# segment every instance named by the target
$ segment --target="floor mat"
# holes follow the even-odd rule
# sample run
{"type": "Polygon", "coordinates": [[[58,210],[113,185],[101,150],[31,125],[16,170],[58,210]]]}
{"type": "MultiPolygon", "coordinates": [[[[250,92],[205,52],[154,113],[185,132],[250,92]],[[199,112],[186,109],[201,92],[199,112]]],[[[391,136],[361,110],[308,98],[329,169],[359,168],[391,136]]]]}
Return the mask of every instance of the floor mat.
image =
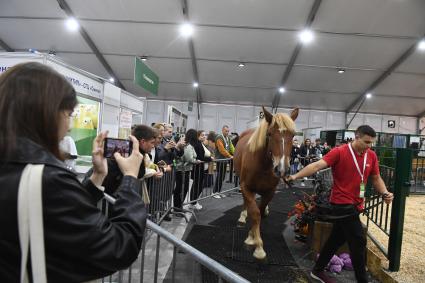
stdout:
{"type": "MultiPolygon", "coordinates": [[[[296,266],[296,263],[291,254],[283,238],[282,233],[268,233],[264,231],[261,233],[264,245],[264,249],[267,254],[266,261],[265,263],[272,265],[281,265],[296,266]]],[[[235,228],[233,232],[232,259],[236,261],[254,263],[258,261],[253,257],[254,247],[248,247],[243,243],[248,234],[248,229],[241,229],[235,228]]]]}
{"type": "MultiPolygon", "coordinates": [[[[282,235],[282,231],[286,228],[285,223],[287,219],[287,214],[292,208],[298,198],[292,191],[286,189],[281,192],[277,193],[270,204],[270,215],[261,221],[261,232],[267,257],[267,261],[261,262],[256,261],[252,256],[253,250],[245,248],[244,241],[248,234],[249,222],[244,228],[238,228],[236,224],[243,206],[237,206],[223,212],[223,215],[205,225],[194,225],[192,228],[185,241],[194,247],[251,282],[271,283],[278,282],[310,282],[306,273],[301,269],[296,266],[296,263],[290,252],[282,235]]],[[[202,282],[209,283],[218,282],[217,275],[205,268],[201,267],[202,282]]]]}

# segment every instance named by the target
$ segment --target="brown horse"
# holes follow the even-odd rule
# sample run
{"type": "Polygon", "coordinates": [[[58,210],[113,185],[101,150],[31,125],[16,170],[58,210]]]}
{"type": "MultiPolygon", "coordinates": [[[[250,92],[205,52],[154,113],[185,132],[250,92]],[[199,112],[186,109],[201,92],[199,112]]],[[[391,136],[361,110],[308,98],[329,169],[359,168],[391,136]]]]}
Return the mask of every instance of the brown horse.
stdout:
{"type": "Polygon", "coordinates": [[[280,179],[289,169],[289,163],[292,146],[292,141],[295,131],[295,126],[294,121],[298,115],[298,108],[293,110],[289,116],[283,113],[271,114],[263,106],[263,111],[265,116],[257,128],[248,130],[241,134],[234,156],[234,164],[235,170],[240,178],[240,187],[243,195],[244,203],[244,208],[239,219],[239,224],[245,224],[247,215],[251,220],[252,226],[244,243],[250,246],[255,246],[255,250],[253,256],[258,259],[264,259],[266,255],[260,233],[260,224],[261,216],[266,216],[268,213],[266,209],[268,204],[274,196],[275,191],[280,179]],[[255,197],[257,194],[261,195],[261,202],[258,207],[255,197]],[[277,167],[280,172],[280,177],[274,173],[277,167]]]}

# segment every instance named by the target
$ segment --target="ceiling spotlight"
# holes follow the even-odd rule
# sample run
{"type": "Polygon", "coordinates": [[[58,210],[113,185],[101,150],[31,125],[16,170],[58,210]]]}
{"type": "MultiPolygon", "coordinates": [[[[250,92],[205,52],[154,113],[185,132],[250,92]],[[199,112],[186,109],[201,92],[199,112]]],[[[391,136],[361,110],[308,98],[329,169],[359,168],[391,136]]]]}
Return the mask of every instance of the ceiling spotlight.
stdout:
{"type": "Polygon", "coordinates": [[[193,85],[193,87],[198,88],[199,84],[196,82],[194,82],[193,85]]]}
{"type": "Polygon", "coordinates": [[[284,87],[281,87],[277,90],[279,90],[279,94],[280,92],[281,94],[285,92],[286,91],[284,87]]]}
{"type": "Polygon", "coordinates": [[[112,83],[116,82],[114,81],[116,80],[112,77],[108,79],[110,80],[109,81],[112,83]]]}
{"type": "Polygon", "coordinates": [[[300,40],[303,44],[307,44],[313,41],[314,37],[314,35],[312,31],[308,29],[306,29],[302,31],[298,34],[300,40]]]}
{"type": "Polygon", "coordinates": [[[425,51],[425,39],[423,39],[419,42],[418,47],[418,49],[422,51],[425,51]]]}
{"type": "Polygon", "coordinates": [[[140,59],[145,62],[146,60],[147,62],[147,56],[141,56],[140,59]]]}
{"type": "Polygon", "coordinates": [[[238,64],[238,68],[239,66],[240,68],[245,67],[245,63],[241,62],[238,64]]]}
{"type": "Polygon", "coordinates": [[[366,96],[367,99],[369,99],[373,96],[372,95],[371,93],[367,93],[366,96]]]}
{"type": "Polygon", "coordinates": [[[192,24],[188,23],[185,23],[180,26],[180,31],[181,35],[185,37],[189,37],[192,36],[194,29],[192,24]]]}
{"type": "Polygon", "coordinates": [[[337,71],[340,75],[341,74],[345,73],[345,69],[341,68],[338,68],[337,71]]]}
{"type": "Polygon", "coordinates": [[[79,26],[79,24],[75,18],[71,17],[66,20],[66,26],[70,31],[74,31],[78,30],[79,26]]]}

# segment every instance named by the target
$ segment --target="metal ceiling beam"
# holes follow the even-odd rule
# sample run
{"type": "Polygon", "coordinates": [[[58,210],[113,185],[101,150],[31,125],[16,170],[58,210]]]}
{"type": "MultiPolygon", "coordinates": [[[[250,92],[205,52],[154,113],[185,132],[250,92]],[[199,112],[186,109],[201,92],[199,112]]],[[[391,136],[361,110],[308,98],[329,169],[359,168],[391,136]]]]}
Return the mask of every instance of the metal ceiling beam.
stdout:
{"type": "MultiPolygon", "coordinates": [[[[302,44],[298,42],[293,52],[287,67],[286,68],[280,83],[280,86],[285,86],[287,82],[296,60],[302,47],[302,44]]],[[[307,28],[311,27],[321,3],[321,0],[315,0],[308,16],[305,27],[307,28]]],[[[272,103],[272,111],[276,112],[280,102],[280,99],[281,95],[277,89],[275,93],[272,103]]]]}
{"type": "Polygon", "coordinates": [[[13,52],[16,51],[7,44],[0,38],[0,46],[5,50],[9,52],[13,52]]]}
{"type": "MultiPolygon", "coordinates": [[[[190,36],[188,39],[189,50],[192,67],[193,74],[194,80],[198,83],[198,87],[196,88],[195,89],[196,93],[197,105],[197,116],[199,122],[200,118],[200,103],[202,102],[201,87],[199,80],[199,76],[196,57],[193,40],[190,36]]],[[[181,0],[182,10],[185,21],[190,22],[189,17],[189,12],[187,0],[181,0]]]]}
{"type": "Polygon", "coordinates": [[[413,44],[398,58],[393,62],[389,68],[374,81],[372,83],[354,102],[350,104],[350,106],[344,111],[347,113],[355,107],[356,105],[364,100],[366,94],[373,91],[376,87],[384,81],[390,74],[394,72],[394,70],[402,64],[410,55],[414,53],[417,48],[417,45],[419,41],[418,41],[413,44]]]}
{"type": "MultiPolygon", "coordinates": [[[[125,90],[125,88],[118,78],[118,77],[114,72],[111,67],[101,53],[91,38],[81,24],[80,23],[79,31],[81,35],[89,46],[97,58],[109,74],[109,75],[115,79],[115,85],[125,90]]],[[[67,3],[66,0],[57,0],[58,3],[61,9],[66,13],[68,17],[71,17],[76,18],[73,12],[67,3]]]]}

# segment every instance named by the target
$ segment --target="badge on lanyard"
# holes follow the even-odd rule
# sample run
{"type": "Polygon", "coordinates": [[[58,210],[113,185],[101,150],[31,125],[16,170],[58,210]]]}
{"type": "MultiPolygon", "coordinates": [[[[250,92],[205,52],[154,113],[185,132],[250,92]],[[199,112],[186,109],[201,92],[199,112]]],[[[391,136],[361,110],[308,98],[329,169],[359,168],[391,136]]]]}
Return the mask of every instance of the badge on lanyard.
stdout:
{"type": "Polygon", "coordinates": [[[367,156],[367,152],[365,153],[363,163],[363,172],[361,172],[360,168],[355,155],[352,148],[351,144],[349,144],[349,148],[351,153],[358,172],[361,178],[360,189],[359,196],[360,198],[364,198],[365,190],[364,175],[366,166],[367,156]]]}
{"type": "Polygon", "coordinates": [[[365,186],[364,182],[361,182],[360,185],[360,192],[359,196],[360,198],[364,198],[365,190],[365,186]]]}

